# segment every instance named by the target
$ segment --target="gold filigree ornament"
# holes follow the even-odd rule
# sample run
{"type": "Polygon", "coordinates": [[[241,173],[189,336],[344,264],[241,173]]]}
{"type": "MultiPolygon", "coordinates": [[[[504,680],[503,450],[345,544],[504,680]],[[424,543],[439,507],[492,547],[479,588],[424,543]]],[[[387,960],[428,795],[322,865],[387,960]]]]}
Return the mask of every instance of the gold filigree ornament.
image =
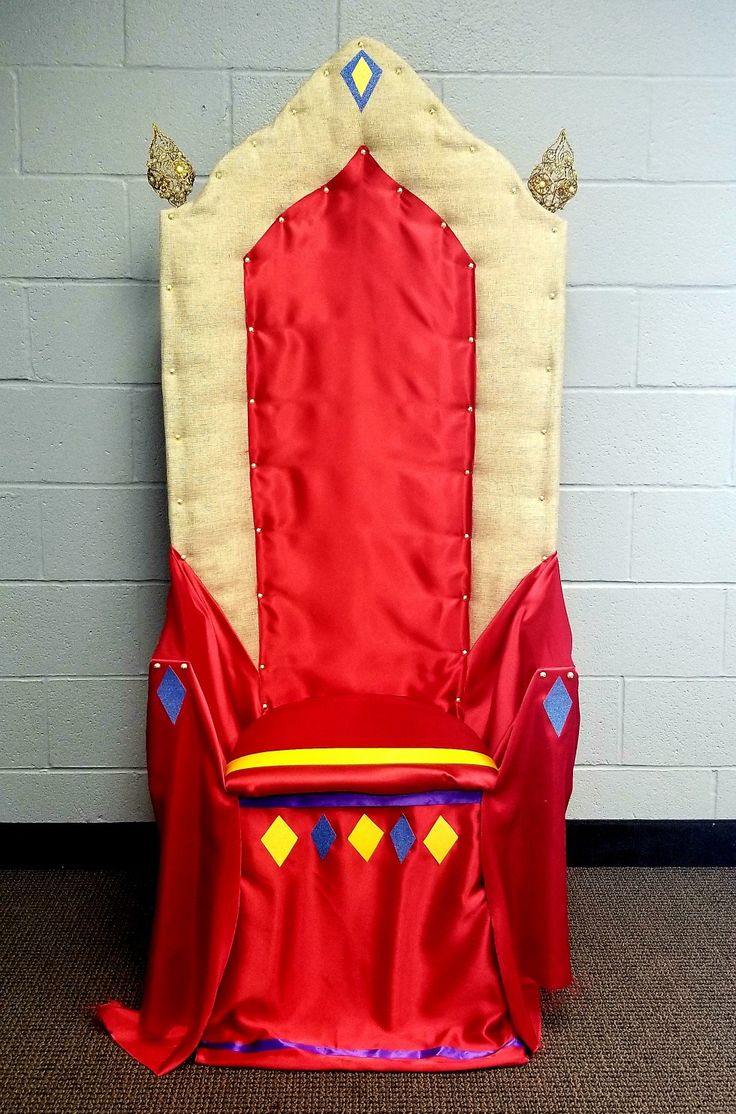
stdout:
{"type": "Polygon", "coordinates": [[[574,167],[574,154],[566,136],[565,129],[562,129],[554,143],[544,152],[541,162],[534,167],[528,179],[528,186],[533,196],[538,203],[551,212],[559,211],[576,194],[578,187],[578,179],[574,167]]]}
{"type": "Polygon", "coordinates": [[[154,122],[147,167],[147,177],[151,186],[161,197],[177,207],[185,202],[194,184],[195,174],[193,166],[173,140],[160,130],[154,122]]]}

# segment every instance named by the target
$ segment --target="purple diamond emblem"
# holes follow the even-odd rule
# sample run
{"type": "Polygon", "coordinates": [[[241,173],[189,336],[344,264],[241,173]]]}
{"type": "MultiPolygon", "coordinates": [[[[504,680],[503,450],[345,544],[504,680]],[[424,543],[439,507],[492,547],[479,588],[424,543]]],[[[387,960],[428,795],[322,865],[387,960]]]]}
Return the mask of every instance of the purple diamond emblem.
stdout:
{"type": "Polygon", "coordinates": [[[160,684],[157,689],[157,695],[172,724],[175,724],[180,712],[186,693],[186,689],[177,675],[172,668],[168,667],[160,684]]]}
{"type": "Polygon", "coordinates": [[[313,828],[311,833],[311,837],[321,859],[325,858],[331,848],[337,837],[336,833],[326,816],[323,814],[313,828]]]}
{"type": "Polygon", "coordinates": [[[543,703],[544,709],[556,733],[559,737],[563,729],[572,706],[572,700],[565,685],[561,678],[557,677],[543,703]]]}
{"type": "Polygon", "coordinates": [[[416,838],[410,825],[403,813],[391,830],[390,837],[400,863],[402,863],[416,841],[416,838]]]}

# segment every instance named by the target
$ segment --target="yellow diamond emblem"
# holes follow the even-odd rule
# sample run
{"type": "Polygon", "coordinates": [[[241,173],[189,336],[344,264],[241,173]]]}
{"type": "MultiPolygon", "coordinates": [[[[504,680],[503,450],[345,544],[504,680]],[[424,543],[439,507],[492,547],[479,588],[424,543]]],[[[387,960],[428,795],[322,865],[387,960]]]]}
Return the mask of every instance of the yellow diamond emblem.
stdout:
{"type": "Polygon", "coordinates": [[[384,834],[383,830],[370,819],[367,815],[363,814],[349,835],[348,840],[355,849],[366,861],[370,859],[382,838],[384,834]]]}
{"type": "Polygon", "coordinates": [[[276,863],[280,867],[288,856],[297,841],[297,836],[281,816],[277,817],[262,837],[261,841],[276,863]]]}
{"type": "Polygon", "coordinates": [[[361,57],[350,74],[361,97],[363,95],[372,76],[371,69],[364,58],[361,57]]]}
{"type": "Polygon", "coordinates": [[[457,834],[448,822],[441,815],[435,822],[423,842],[437,862],[441,863],[454,845],[458,838],[457,834]]]}

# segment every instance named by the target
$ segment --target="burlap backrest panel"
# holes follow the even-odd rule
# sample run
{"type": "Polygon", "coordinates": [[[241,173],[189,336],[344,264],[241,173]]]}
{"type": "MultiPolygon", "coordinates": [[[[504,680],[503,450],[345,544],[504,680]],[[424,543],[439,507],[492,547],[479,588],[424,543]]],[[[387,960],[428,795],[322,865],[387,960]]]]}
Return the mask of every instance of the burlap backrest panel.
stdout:
{"type": "Polygon", "coordinates": [[[350,42],[315,72],[269,126],[249,137],[224,156],[197,197],[160,215],[162,360],[171,543],[184,555],[223,608],[254,660],[258,657],[258,601],[256,593],[254,529],[250,500],[245,363],[243,256],[285,208],[335,175],[364,142],[385,171],[442,215],[476,262],[477,324],[476,454],[473,478],[471,633],[474,640],[525,573],[555,549],[559,482],[559,425],[563,354],[567,223],[538,205],[507,158],[466,131],[404,60],[382,44],[367,38],[350,42]],[[339,71],[362,47],[383,71],[365,110],[360,112],[339,71]]]}

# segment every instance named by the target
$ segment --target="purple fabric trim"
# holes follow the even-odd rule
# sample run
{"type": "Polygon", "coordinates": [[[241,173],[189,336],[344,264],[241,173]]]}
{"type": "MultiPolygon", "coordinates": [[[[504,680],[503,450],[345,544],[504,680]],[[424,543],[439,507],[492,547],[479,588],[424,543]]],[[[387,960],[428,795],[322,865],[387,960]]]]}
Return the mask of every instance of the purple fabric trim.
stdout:
{"type": "Polygon", "coordinates": [[[479,803],[482,796],[482,790],[449,790],[402,794],[365,794],[344,792],[265,796],[261,797],[240,797],[240,806],[245,808],[274,807],[284,808],[293,807],[310,807],[323,808],[330,807],[401,806],[446,804],[464,804],[479,803]]]}
{"type": "Polygon", "coordinates": [[[420,1060],[437,1057],[461,1060],[473,1060],[492,1056],[509,1047],[525,1048],[523,1042],[517,1038],[512,1038],[495,1050],[467,1050],[444,1046],[416,1050],[372,1049],[349,1049],[320,1046],[289,1041],[276,1038],[258,1040],[250,1043],[238,1042],[230,1042],[200,1041],[200,1047],[241,1053],[275,1051],[289,1049],[322,1055],[395,1060],[404,1059],[420,1060]]]}

